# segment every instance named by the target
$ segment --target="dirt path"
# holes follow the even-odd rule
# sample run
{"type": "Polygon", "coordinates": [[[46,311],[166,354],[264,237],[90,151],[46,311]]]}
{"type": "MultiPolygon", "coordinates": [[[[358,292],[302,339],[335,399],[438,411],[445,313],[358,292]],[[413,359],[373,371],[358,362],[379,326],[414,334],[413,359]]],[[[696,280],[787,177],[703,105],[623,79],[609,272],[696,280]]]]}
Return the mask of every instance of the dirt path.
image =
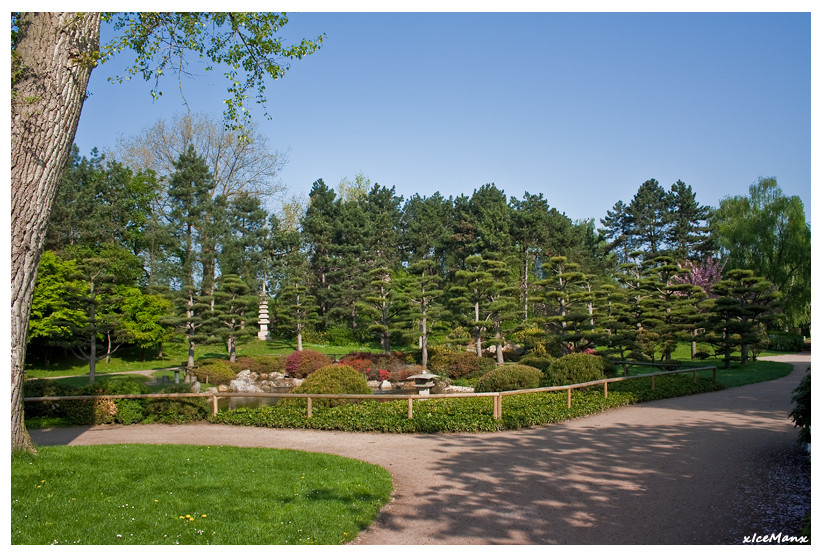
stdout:
{"type": "Polygon", "coordinates": [[[519,431],[488,434],[399,435],[251,428],[202,424],[184,425],[108,426],[31,431],[35,444],[166,443],[214,444],[285,448],[333,453],[377,463],[394,475],[394,499],[380,514],[378,522],[358,537],[355,543],[368,544],[710,544],[741,543],[744,535],[776,533],[799,535],[800,521],[809,503],[809,465],[795,444],[796,430],[787,416],[792,393],[810,364],[809,354],[776,358],[795,364],[796,370],[783,379],[706,394],[665,400],[622,408],[559,424],[519,431]]]}

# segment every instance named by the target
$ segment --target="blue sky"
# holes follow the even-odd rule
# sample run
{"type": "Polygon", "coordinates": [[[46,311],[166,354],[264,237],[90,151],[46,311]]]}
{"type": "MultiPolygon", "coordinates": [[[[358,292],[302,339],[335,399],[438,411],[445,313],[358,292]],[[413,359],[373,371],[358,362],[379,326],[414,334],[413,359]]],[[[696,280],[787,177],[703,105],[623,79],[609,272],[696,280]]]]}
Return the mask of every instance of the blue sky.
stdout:
{"type": "MultiPolygon", "coordinates": [[[[322,50],[293,64],[285,78],[268,84],[270,122],[257,110],[255,116],[271,147],[289,154],[281,178],[290,193],[306,195],[318,177],[331,186],[360,172],[406,198],[414,194],[468,195],[489,181],[519,199],[525,192],[542,193],[550,204],[573,219],[601,219],[618,200],[629,201],[643,181],[655,177],[667,190],[678,178],[691,185],[701,203],[716,206],[725,195],[743,195],[759,177],[775,176],[786,195],[799,195],[810,212],[811,124],[811,25],[809,13],[292,13],[284,36],[298,38],[327,34],[322,50]]],[[[105,80],[119,69],[115,61],[95,69],[75,140],[85,156],[92,147],[113,148],[117,140],[184,109],[174,78],[165,82],[163,99],[152,101],[145,83],[110,84],[105,80]]],[[[219,71],[182,83],[191,110],[221,117],[226,86],[219,71]]]]}

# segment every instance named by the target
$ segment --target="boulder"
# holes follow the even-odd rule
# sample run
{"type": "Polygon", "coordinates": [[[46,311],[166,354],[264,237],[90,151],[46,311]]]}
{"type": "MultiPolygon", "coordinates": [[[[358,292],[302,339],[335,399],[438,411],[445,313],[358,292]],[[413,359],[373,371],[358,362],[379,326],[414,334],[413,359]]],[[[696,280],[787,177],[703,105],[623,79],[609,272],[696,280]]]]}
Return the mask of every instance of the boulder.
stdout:
{"type": "Polygon", "coordinates": [[[236,378],[230,381],[230,390],[237,393],[261,393],[263,390],[255,383],[259,376],[249,370],[244,370],[236,375],[236,378]]]}

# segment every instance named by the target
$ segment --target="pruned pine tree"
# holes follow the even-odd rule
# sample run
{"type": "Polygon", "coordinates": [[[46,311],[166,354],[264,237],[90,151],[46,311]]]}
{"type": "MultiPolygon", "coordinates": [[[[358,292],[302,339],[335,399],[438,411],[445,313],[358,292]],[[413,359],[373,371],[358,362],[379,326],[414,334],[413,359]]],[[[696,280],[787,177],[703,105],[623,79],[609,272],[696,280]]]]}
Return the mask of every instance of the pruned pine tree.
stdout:
{"type": "Polygon", "coordinates": [[[237,344],[242,338],[256,335],[256,310],[258,306],[259,296],[253,293],[250,288],[238,275],[233,274],[221,275],[217,282],[217,286],[213,294],[213,310],[204,313],[204,331],[209,334],[209,341],[215,341],[225,344],[230,362],[235,362],[237,344]]]}
{"type": "Polygon", "coordinates": [[[278,327],[295,336],[297,351],[303,351],[303,335],[307,328],[313,327],[319,319],[315,297],[310,294],[307,284],[307,274],[303,273],[302,275],[293,275],[277,296],[277,307],[278,327]]]}
{"type": "Polygon", "coordinates": [[[421,366],[426,370],[428,359],[428,344],[430,331],[435,321],[440,320],[443,314],[443,306],[441,302],[443,291],[440,277],[436,271],[436,263],[430,259],[423,259],[411,264],[408,268],[409,277],[406,295],[412,316],[418,320],[419,348],[421,352],[421,366]]]}
{"type": "Polygon", "coordinates": [[[492,275],[486,271],[481,256],[473,255],[465,259],[465,269],[455,272],[455,284],[448,289],[454,306],[453,312],[462,314],[459,319],[466,327],[471,329],[471,333],[475,346],[476,355],[481,357],[483,352],[483,339],[489,326],[488,316],[482,309],[489,291],[493,285],[492,275]]]}
{"type": "Polygon", "coordinates": [[[551,258],[544,272],[545,277],[536,283],[541,289],[539,297],[542,304],[543,322],[547,333],[558,336],[566,353],[578,351],[585,345],[591,336],[592,322],[590,307],[594,297],[591,291],[588,275],[579,270],[578,264],[569,262],[565,256],[556,256],[551,258]]]}
{"type": "Polygon", "coordinates": [[[514,321],[521,320],[518,311],[519,304],[517,300],[518,292],[512,272],[504,261],[495,256],[490,256],[482,260],[484,270],[490,277],[490,282],[485,294],[483,309],[490,323],[491,329],[488,344],[495,347],[497,364],[504,364],[503,350],[507,334],[518,328],[514,321]]]}
{"type": "Polygon", "coordinates": [[[709,332],[706,339],[715,346],[716,353],[723,356],[724,368],[728,368],[735,350],[740,349],[740,361],[743,366],[748,363],[750,356],[749,350],[751,346],[765,339],[765,324],[770,323],[777,316],[781,295],[779,291],[775,291],[771,282],[749,270],[734,269],[727,272],[722,280],[712,287],[712,292],[715,296],[708,317],[709,332]]]}
{"type": "Polygon", "coordinates": [[[390,354],[391,339],[400,329],[406,310],[406,305],[398,275],[386,267],[379,267],[368,272],[370,280],[363,297],[357,304],[357,308],[363,320],[368,322],[367,330],[379,340],[380,345],[386,354],[390,354]]]}

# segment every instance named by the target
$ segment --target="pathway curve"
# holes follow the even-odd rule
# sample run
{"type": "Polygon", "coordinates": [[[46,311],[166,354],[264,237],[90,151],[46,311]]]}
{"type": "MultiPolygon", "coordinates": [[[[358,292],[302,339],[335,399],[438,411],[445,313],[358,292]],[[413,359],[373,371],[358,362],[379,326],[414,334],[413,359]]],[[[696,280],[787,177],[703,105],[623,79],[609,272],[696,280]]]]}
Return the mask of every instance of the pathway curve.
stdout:
{"type": "Polygon", "coordinates": [[[106,426],[33,430],[31,434],[35,444],[177,443],[287,448],[337,454],[379,464],[394,474],[394,497],[371,528],[361,534],[354,543],[369,544],[708,544],[741,543],[744,535],[775,533],[797,535],[803,510],[808,508],[809,465],[796,446],[796,430],[787,416],[793,391],[810,363],[809,353],[775,358],[795,364],[796,370],[782,379],[700,395],[669,399],[625,407],[554,425],[509,432],[478,434],[400,435],[238,427],[206,424],[106,426]]]}

